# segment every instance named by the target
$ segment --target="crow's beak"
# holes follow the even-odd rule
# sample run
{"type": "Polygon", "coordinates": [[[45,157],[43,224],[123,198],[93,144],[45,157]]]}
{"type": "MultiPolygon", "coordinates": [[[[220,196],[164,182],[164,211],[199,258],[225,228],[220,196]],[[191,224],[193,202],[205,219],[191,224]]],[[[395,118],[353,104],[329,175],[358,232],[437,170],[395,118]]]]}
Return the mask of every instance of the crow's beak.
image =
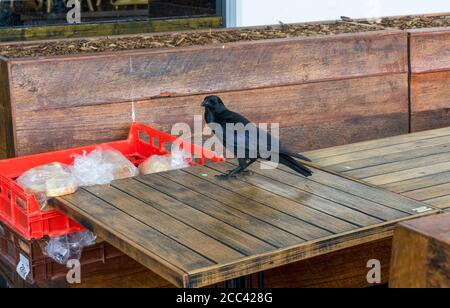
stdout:
{"type": "Polygon", "coordinates": [[[204,100],[206,101],[202,101],[204,102],[201,104],[201,107],[208,107],[208,101],[204,100]]]}

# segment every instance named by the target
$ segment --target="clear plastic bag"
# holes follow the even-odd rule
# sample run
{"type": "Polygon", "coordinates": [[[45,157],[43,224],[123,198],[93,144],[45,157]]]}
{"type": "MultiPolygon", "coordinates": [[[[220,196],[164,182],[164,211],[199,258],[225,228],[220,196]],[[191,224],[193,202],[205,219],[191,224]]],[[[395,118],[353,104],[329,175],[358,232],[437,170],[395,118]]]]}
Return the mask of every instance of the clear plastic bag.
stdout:
{"type": "Polygon", "coordinates": [[[117,179],[121,179],[136,176],[138,175],[138,169],[124,156],[119,152],[110,148],[97,147],[95,150],[90,153],[76,156],[73,164],[71,168],[72,173],[76,178],[80,186],[106,185],[117,179]]]}
{"type": "Polygon", "coordinates": [[[164,172],[189,167],[189,153],[176,147],[173,147],[171,153],[167,155],[162,156],[154,155],[139,165],[139,170],[141,174],[150,174],[164,172]]]}
{"type": "Polygon", "coordinates": [[[80,260],[83,248],[88,247],[94,245],[96,240],[96,236],[92,232],[88,231],[81,232],[65,235],[58,237],[52,238],[42,243],[43,253],[60,264],[66,265],[69,260],[80,260]]]}
{"type": "Polygon", "coordinates": [[[32,168],[23,174],[15,181],[24,188],[26,192],[35,194],[42,210],[47,203],[48,197],[54,197],[61,196],[73,193],[78,189],[77,179],[72,175],[68,166],[60,163],[54,163],[32,168]]]}

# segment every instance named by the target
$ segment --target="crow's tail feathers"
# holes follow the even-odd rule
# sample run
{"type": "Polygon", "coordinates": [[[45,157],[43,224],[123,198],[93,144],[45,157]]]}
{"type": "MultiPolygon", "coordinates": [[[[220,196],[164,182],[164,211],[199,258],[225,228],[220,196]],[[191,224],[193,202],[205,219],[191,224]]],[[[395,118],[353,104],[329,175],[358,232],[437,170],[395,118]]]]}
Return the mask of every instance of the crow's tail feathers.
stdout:
{"type": "Polygon", "coordinates": [[[284,165],[306,177],[308,177],[312,176],[313,172],[308,168],[302,165],[290,156],[283,154],[281,154],[279,158],[279,162],[284,165]]]}
{"type": "Polygon", "coordinates": [[[312,162],[312,160],[303,155],[289,151],[290,150],[283,150],[282,153],[283,154],[302,160],[309,162],[312,162]]]}

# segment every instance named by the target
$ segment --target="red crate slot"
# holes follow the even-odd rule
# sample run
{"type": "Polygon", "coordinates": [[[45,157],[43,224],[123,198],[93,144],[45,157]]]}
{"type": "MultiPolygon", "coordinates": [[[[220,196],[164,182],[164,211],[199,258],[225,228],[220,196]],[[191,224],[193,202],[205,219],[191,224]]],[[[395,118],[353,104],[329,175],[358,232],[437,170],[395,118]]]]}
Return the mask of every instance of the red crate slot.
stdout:
{"type": "Polygon", "coordinates": [[[223,160],[213,152],[196,145],[180,140],[169,134],[138,123],[132,123],[128,138],[124,140],[94,145],[15,158],[0,161],[0,220],[16,231],[27,240],[39,239],[47,235],[53,237],[84,230],[84,228],[75,221],[56,210],[41,211],[38,202],[33,194],[26,193],[24,189],[14,181],[19,176],[30,169],[39,166],[55,162],[70,164],[74,162],[74,155],[81,155],[85,152],[89,153],[99,146],[109,147],[118,150],[132,162],[137,165],[153,155],[163,155],[171,153],[166,145],[175,143],[193,156],[192,165],[203,164],[207,160],[216,162],[223,160]]]}

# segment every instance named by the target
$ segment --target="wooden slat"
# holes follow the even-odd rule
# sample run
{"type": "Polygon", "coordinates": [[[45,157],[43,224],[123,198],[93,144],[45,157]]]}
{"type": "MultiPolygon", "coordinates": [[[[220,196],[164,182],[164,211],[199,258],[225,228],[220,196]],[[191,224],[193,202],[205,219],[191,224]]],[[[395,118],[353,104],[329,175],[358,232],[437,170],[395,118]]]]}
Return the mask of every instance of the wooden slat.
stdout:
{"type": "Polygon", "coordinates": [[[147,267],[151,267],[157,273],[176,285],[183,285],[183,281],[179,278],[184,276],[184,270],[188,270],[201,266],[205,266],[213,264],[213,262],[142,223],[134,219],[84,190],[79,190],[76,195],[70,195],[55,199],[54,205],[64,212],[76,218],[83,224],[99,236],[107,241],[147,267]],[[164,259],[170,256],[171,261],[169,263],[164,259]]]}
{"type": "MultiPolygon", "coordinates": [[[[369,139],[379,138],[408,132],[408,99],[406,94],[407,82],[406,73],[379,77],[364,77],[355,79],[331,81],[307,84],[218,93],[231,109],[246,115],[256,123],[281,123],[281,138],[293,150],[300,151],[369,139]]],[[[39,106],[40,110],[30,111],[30,104],[24,102],[22,106],[26,109],[16,113],[15,121],[18,138],[17,153],[22,155],[125,138],[131,120],[132,104],[129,97],[127,101],[119,103],[56,109],[52,106],[39,106]]],[[[191,95],[183,97],[154,99],[135,102],[136,120],[169,132],[175,123],[186,123],[193,126],[194,116],[204,114],[200,105],[205,95],[191,95]]]]}
{"type": "MultiPolygon", "coordinates": [[[[310,224],[334,233],[343,232],[356,229],[358,225],[349,223],[326,213],[317,210],[313,208],[307,207],[300,203],[287,198],[283,197],[241,181],[239,185],[235,185],[232,181],[222,181],[214,178],[221,173],[209,168],[201,167],[184,170],[186,172],[204,180],[206,182],[213,184],[214,189],[220,189],[222,193],[232,192],[242,197],[245,204],[250,206],[254,205],[256,209],[249,209],[256,213],[258,204],[262,204],[274,210],[276,210],[310,224]]],[[[215,195],[215,198],[219,198],[221,194],[216,194],[212,190],[210,195],[215,195]]],[[[243,210],[243,206],[241,204],[234,205],[243,210]]],[[[225,201],[222,197],[221,202],[233,203],[229,201],[225,201]]],[[[301,232],[305,234],[306,229],[301,232]]],[[[192,178],[188,178],[193,182],[192,178]]]]}
{"type": "Polygon", "coordinates": [[[403,171],[411,169],[434,165],[435,164],[444,163],[450,161],[450,152],[445,152],[445,153],[412,159],[400,161],[398,162],[388,163],[376,166],[345,172],[343,172],[345,175],[357,178],[362,179],[373,177],[395,172],[403,171]]]}
{"type": "Polygon", "coordinates": [[[366,178],[364,180],[375,185],[384,185],[392,183],[399,182],[415,178],[420,177],[437,174],[448,171],[450,171],[450,162],[447,162],[434,165],[416,168],[395,172],[390,173],[372,177],[366,178]]]}
{"type": "Polygon", "coordinates": [[[444,209],[449,209],[450,207],[450,194],[448,195],[424,201],[425,202],[437,208],[444,209]]]}
{"type": "Polygon", "coordinates": [[[56,107],[113,103],[130,100],[133,91],[135,100],[147,99],[166,92],[180,95],[204,93],[267,87],[323,80],[327,80],[392,73],[403,73],[407,71],[407,35],[401,31],[384,31],[324,37],[287,39],[231,43],[225,45],[199,46],[183,48],[120,52],[112,54],[102,54],[71,56],[65,56],[57,58],[12,61],[12,69],[13,101],[17,104],[26,102],[29,108],[38,105],[56,107]]]}
{"type": "Polygon", "coordinates": [[[441,172],[443,173],[434,174],[426,176],[420,176],[420,175],[415,178],[408,180],[397,182],[392,183],[384,185],[385,188],[397,193],[403,193],[414,190],[428,187],[445,183],[447,183],[450,176],[450,172],[441,172]]]}
{"type": "Polygon", "coordinates": [[[188,222],[192,228],[196,228],[235,249],[247,254],[256,250],[264,250],[271,249],[270,245],[260,245],[262,248],[257,245],[261,242],[268,243],[275,247],[281,247],[287,245],[292,245],[303,240],[299,237],[286,232],[243,213],[229,209],[223,209],[223,205],[202,195],[193,192],[156,175],[152,175],[133,180],[117,182],[114,186],[123,190],[135,197],[184,222],[188,222]],[[270,234],[266,234],[268,230],[270,234]]]}
{"type": "MultiPolygon", "coordinates": [[[[259,175],[251,174],[249,177],[243,177],[244,180],[254,184],[255,183],[261,183],[267,177],[272,185],[291,187],[295,188],[303,192],[307,192],[333,202],[340,204],[384,221],[403,217],[407,215],[407,214],[360,197],[361,196],[349,194],[345,191],[336,189],[330,186],[324,185],[317,181],[315,181],[315,176],[305,179],[299,175],[277,169],[271,170],[266,170],[262,169],[260,164],[256,163],[248,169],[259,175]],[[255,179],[259,179],[261,181],[255,181],[255,179]],[[260,174],[265,177],[259,177],[260,174]]],[[[217,168],[213,164],[212,168],[217,168]]],[[[230,167],[235,165],[230,164],[230,167]]]]}
{"type": "Polygon", "coordinates": [[[409,197],[420,201],[427,200],[435,198],[438,198],[448,194],[449,191],[450,193],[450,177],[447,183],[433,186],[415,190],[404,193],[404,195],[409,197]]]}
{"type": "Polygon", "coordinates": [[[420,140],[446,136],[450,135],[450,128],[441,128],[443,129],[429,130],[412,134],[407,134],[386,138],[350,144],[311,151],[308,152],[308,156],[313,159],[319,161],[323,158],[342,155],[360,151],[369,150],[386,147],[390,146],[414,142],[420,140]]]}
{"type": "Polygon", "coordinates": [[[429,156],[443,154],[450,152],[450,142],[449,144],[437,145],[438,146],[425,147],[409,151],[383,155],[360,160],[356,160],[339,164],[326,166],[327,168],[337,172],[349,172],[362,170],[372,168],[383,168],[385,165],[398,163],[403,161],[422,158],[426,158],[429,156]]]}
{"type": "Polygon", "coordinates": [[[365,159],[387,154],[397,153],[409,151],[420,148],[424,147],[435,146],[450,143],[450,136],[442,136],[444,137],[439,137],[415,141],[410,143],[405,143],[387,146],[368,150],[356,151],[351,153],[328,157],[319,160],[315,162],[325,166],[329,165],[333,165],[341,163],[345,163],[349,161],[365,159]]]}

